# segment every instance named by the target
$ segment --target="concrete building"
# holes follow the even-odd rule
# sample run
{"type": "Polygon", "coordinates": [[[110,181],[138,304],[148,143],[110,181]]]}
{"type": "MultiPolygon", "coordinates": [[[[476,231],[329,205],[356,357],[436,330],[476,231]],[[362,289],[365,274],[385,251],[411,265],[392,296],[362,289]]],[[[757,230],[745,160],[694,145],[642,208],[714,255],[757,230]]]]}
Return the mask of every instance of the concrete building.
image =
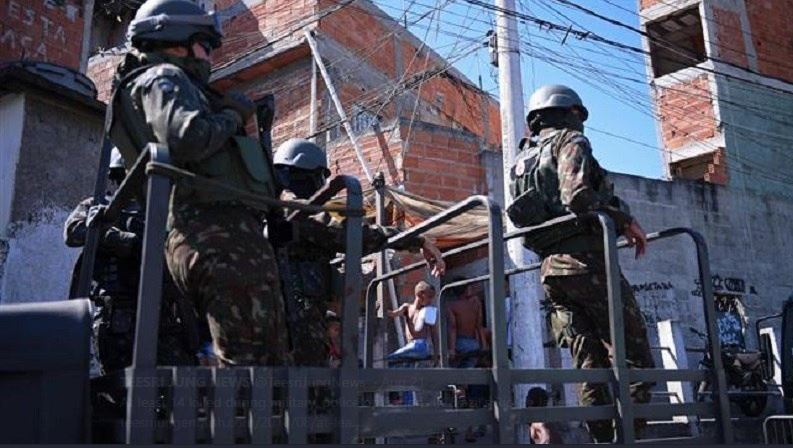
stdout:
{"type": "Polygon", "coordinates": [[[0,178],[0,303],[46,300],[65,300],[68,296],[70,274],[78,251],[66,247],[63,242],[63,223],[76,204],[92,192],[101,144],[104,105],[95,99],[96,92],[91,81],[78,72],[44,63],[20,63],[0,67],[0,178]]]}

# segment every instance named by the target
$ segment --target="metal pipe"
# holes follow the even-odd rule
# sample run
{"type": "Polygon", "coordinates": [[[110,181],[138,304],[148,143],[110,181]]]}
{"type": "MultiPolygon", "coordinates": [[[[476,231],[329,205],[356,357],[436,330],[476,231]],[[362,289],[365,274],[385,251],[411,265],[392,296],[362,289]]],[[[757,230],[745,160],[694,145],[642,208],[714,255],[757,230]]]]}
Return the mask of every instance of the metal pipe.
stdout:
{"type": "MultiPolygon", "coordinates": [[[[82,298],[88,296],[95,263],[95,259],[99,244],[99,229],[97,225],[86,228],[86,234],[85,241],[83,245],[82,258],[76,293],[76,297],[82,298]]],[[[100,156],[97,178],[95,184],[93,199],[93,204],[101,204],[105,203],[105,193],[110,157],[113,146],[112,142],[107,134],[105,134],[103,140],[100,156]]]]}
{"type": "Polygon", "coordinates": [[[715,397],[718,418],[716,419],[718,435],[721,443],[730,444],[734,441],[730,416],[730,405],[727,393],[728,388],[722,361],[720,344],[716,327],[716,315],[713,295],[707,244],[701,234],[689,229],[684,230],[691,238],[696,245],[699,276],[702,292],[703,306],[710,350],[713,364],[711,372],[717,393],[715,397]]]}
{"type": "MultiPolygon", "coordinates": [[[[153,172],[149,177],[146,207],[146,223],[144,232],[141,275],[140,274],[132,368],[129,369],[131,380],[128,385],[126,440],[130,444],[154,444],[155,420],[155,403],[157,395],[156,376],[156,367],[160,310],[163,281],[165,232],[168,213],[168,203],[172,187],[170,178],[153,172]]],[[[151,143],[145,148],[150,154],[150,160],[162,163],[171,163],[167,146],[151,143]]]]}
{"type": "Polygon", "coordinates": [[[312,55],[316,65],[319,69],[327,90],[331,97],[343,126],[353,146],[357,158],[368,181],[372,183],[374,178],[370,169],[364,157],[363,152],[348,118],[344,110],[333,83],[319,52],[317,44],[310,30],[305,30],[304,35],[310,47],[312,55]]]}
{"type": "MultiPolygon", "coordinates": [[[[358,388],[357,384],[358,370],[358,327],[359,303],[362,286],[362,276],[361,261],[363,249],[362,241],[363,221],[361,215],[347,217],[346,224],[346,240],[344,282],[344,294],[342,318],[342,362],[339,373],[340,377],[340,412],[339,427],[340,443],[345,444],[355,443],[358,436],[358,388]]],[[[351,176],[343,176],[346,187],[348,208],[361,209],[363,205],[363,196],[361,186],[357,179],[351,176]]]]}
{"type": "Polygon", "coordinates": [[[624,316],[621,292],[621,274],[618,261],[615,226],[613,221],[607,214],[598,212],[597,216],[602,229],[603,237],[604,255],[606,263],[607,289],[608,299],[610,331],[613,353],[613,360],[612,364],[615,378],[614,390],[618,416],[617,429],[617,444],[634,444],[635,436],[632,400],[630,396],[630,382],[627,370],[625,345],[624,316]]]}

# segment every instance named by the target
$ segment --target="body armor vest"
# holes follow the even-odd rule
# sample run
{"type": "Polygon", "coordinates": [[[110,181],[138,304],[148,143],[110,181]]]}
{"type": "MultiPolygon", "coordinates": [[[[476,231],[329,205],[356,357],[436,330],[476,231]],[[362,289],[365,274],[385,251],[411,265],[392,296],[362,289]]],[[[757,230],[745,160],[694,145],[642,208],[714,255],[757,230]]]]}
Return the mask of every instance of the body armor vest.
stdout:
{"type": "MultiPolygon", "coordinates": [[[[237,135],[215,154],[201,162],[190,164],[184,168],[199,175],[214,179],[235,188],[258,195],[277,197],[277,190],[272,161],[257,140],[243,135],[237,135]]],[[[129,93],[131,84],[158,65],[165,65],[164,70],[180,71],[178,67],[168,64],[151,64],[134,69],[121,78],[116,87],[109,105],[113,109],[108,115],[109,119],[106,123],[106,131],[112,136],[129,168],[139,156],[140,149],[155,139],[140,110],[129,93]]],[[[252,208],[262,210],[262,205],[236,197],[228,192],[177,185],[174,192],[174,198],[195,203],[239,202],[252,208]]],[[[201,101],[211,110],[211,100],[202,88],[201,101]]]]}

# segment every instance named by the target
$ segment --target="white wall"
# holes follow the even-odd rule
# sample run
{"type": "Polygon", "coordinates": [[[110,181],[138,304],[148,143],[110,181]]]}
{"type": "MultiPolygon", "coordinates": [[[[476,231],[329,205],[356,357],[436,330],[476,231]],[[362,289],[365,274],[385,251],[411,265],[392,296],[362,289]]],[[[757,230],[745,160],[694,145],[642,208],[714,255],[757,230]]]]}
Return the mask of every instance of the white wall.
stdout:
{"type": "Polygon", "coordinates": [[[23,130],[25,102],[24,94],[9,94],[0,98],[0,239],[6,238],[11,214],[11,209],[15,190],[14,186],[23,130]]]}
{"type": "Polygon", "coordinates": [[[70,211],[65,209],[50,208],[39,211],[33,220],[14,225],[12,238],[8,239],[8,249],[0,293],[0,303],[12,303],[42,301],[66,300],[68,296],[71,272],[79,251],[65,246],[62,235],[63,224],[70,211]]]}

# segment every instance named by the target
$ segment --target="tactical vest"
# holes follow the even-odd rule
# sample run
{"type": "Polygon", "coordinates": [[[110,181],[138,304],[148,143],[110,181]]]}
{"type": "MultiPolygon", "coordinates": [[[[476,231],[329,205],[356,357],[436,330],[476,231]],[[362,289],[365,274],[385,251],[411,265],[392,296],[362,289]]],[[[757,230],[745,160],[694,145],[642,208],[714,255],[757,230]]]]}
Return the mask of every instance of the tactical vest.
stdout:
{"type": "MultiPolygon", "coordinates": [[[[197,174],[220,181],[229,186],[258,195],[276,197],[277,193],[273,166],[270,157],[266,154],[257,140],[246,136],[234,136],[232,144],[226,145],[222,149],[212,156],[199,163],[186,167],[197,174]]],[[[191,202],[207,203],[224,202],[239,202],[256,209],[267,211],[265,207],[255,202],[247,201],[243,198],[238,198],[228,192],[209,189],[194,189],[191,202]]]]}
{"type": "Polygon", "coordinates": [[[566,214],[566,210],[562,204],[559,195],[558,168],[556,157],[559,147],[569,139],[571,130],[559,130],[544,138],[538,145],[531,145],[520,152],[510,171],[511,185],[511,192],[514,199],[507,209],[507,213],[515,225],[521,227],[526,227],[538,225],[546,221],[566,214]]]}
{"type": "MultiPolygon", "coordinates": [[[[271,156],[267,154],[256,139],[242,135],[237,135],[214,155],[198,163],[183,167],[199,175],[213,179],[235,188],[257,195],[276,197],[277,190],[271,156]]],[[[130,83],[153,67],[166,64],[153,64],[136,68],[125,75],[119,82],[114,91],[109,106],[112,110],[107,114],[106,131],[112,136],[130,169],[140,151],[146,144],[155,140],[154,136],[129,92],[130,83]],[[120,92],[128,92],[121,96],[120,92]]],[[[181,185],[177,185],[174,192],[174,199],[197,203],[239,202],[252,208],[267,211],[262,205],[223,191],[206,188],[194,188],[181,185]]],[[[203,102],[209,107],[210,101],[202,89],[201,94],[203,102]]],[[[165,69],[179,70],[178,67],[168,64],[165,69]]]]}
{"type": "MultiPolygon", "coordinates": [[[[527,227],[536,226],[552,219],[563,216],[569,213],[561,201],[558,174],[558,162],[557,157],[562,145],[566,145],[577,132],[567,129],[562,129],[551,133],[543,138],[538,144],[524,149],[519,153],[515,163],[510,171],[511,183],[511,192],[514,199],[507,209],[507,215],[517,227],[527,227]]],[[[589,226],[583,228],[577,220],[526,234],[523,238],[523,245],[543,257],[552,253],[577,252],[589,250],[598,245],[598,238],[589,226]]]]}

